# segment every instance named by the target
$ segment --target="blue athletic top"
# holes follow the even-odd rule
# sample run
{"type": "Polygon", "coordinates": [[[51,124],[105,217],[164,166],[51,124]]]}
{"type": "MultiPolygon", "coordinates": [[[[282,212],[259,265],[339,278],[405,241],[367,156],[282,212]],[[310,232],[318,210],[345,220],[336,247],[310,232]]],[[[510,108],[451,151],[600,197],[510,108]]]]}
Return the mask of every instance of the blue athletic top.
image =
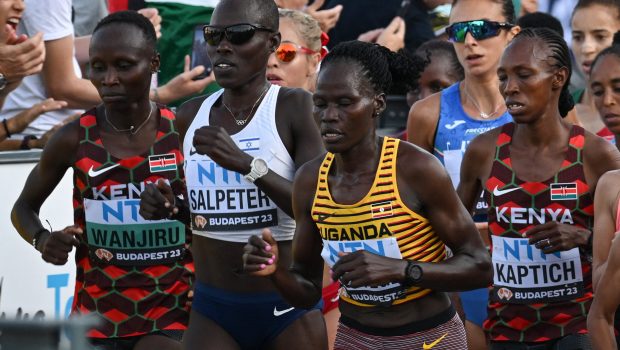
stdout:
{"type": "MultiPolygon", "coordinates": [[[[448,172],[455,187],[457,187],[460,180],[460,168],[464,153],[469,143],[478,135],[512,121],[511,116],[507,111],[498,118],[487,120],[476,120],[467,115],[463,109],[459,89],[460,83],[456,83],[440,92],[441,94],[439,120],[437,126],[433,148],[433,153],[442,163],[448,172]]],[[[486,206],[481,196],[481,201],[478,202],[476,208],[476,214],[486,214],[486,206]]]]}

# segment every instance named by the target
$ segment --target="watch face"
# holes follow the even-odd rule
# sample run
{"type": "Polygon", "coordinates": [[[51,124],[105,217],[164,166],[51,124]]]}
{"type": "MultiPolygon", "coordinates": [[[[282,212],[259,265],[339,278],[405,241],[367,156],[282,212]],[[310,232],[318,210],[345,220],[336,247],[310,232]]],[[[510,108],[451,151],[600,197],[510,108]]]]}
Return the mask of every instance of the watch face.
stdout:
{"type": "Polygon", "coordinates": [[[422,275],[422,270],[420,266],[418,265],[413,265],[413,264],[409,266],[408,271],[408,277],[414,281],[416,281],[420,279],[422,275]]]}
{"type": "Polygon", "coordinates": [[[266,174],[268,171],[268,166],[266,162],[262,159],[258,158],[256,158],[254,164],[254,166],[256,170],[259,174],[266,174]]]}

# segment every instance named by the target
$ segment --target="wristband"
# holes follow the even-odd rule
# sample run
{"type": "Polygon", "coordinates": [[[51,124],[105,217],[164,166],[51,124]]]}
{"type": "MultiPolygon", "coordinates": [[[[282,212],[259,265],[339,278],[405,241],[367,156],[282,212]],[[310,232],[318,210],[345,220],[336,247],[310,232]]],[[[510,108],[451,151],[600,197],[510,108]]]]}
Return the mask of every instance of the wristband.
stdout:
{"type": "Polygon", "coordinates": [[[42,234],[45,232],[50,233],[50,231],[44,228],[42,228],[33,235],[32,244],[35,249],[38,250],[37,248],[37,244],[38,244],[42,234]]]}
{"type": "Polygon", "coordinates": [[[28,145],[28,141],[37,139],[37,137],[33,135],[28,135],[24,137],[21,142],[20,147],[21,150],[29,150],[32,148],[28,145]]]}
{"type": "Polygon", "coordinates": [[[2,122],[3,125],[5,130],[6,136],[8,138],[10,138],[12,135],[9,130],[8,125],[7,119],[3,119],[2,122]]]}
{"type": "Polygon", "coordinates": [[[190,221],[190,214],[188,206],[185,205],[185,201],[180,199],[175,196],[174,199],[173,209],[175,206],[178,210],[179,211],[175,214],[171,214],[168,219],[175,220],[176,220],[183,223],[187,225],[189,225],[190,221]]]}

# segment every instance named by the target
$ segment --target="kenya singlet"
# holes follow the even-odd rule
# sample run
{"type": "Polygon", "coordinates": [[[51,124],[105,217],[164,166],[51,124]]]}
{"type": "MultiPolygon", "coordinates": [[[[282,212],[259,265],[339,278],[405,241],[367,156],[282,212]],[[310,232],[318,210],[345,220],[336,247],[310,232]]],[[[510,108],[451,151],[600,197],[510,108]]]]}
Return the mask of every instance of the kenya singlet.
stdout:
{"type": "Polygon", "coordinates": [[[76,251],[77,273],[73,311],[84,314],[97,313],[102,319],[102,323],[88,334],[92,338],[108,338],[134,336],[165,330],[186,330],[189,314],[185,304],[193,278],[193,265],[191,255],[187,247],[190,237],[182,223],[172,220],[147,221],[139,215],[139,199],[146,183],[153,183],[162,178],[168,181],[176,195],[184,195],[182,157],[179,148],[179,136],[175,126],[175,116],[170,110],[162,108],[160,122],[154,144],[142,155],[120,159],[108,153],[102,142],[94,108],[80,117],[80,142],[74,167],[74,191],[73,195],[75,223],[84,229],[83,242],[76,251]]]}
{"type": "Polygon", "coordinates": [[[494,341],[543,342],[570,334],[587,333],[586,320],[592,297],[591,264],[579,248],[545,255],[520,234],[536,226],[551,220],[590,229],[593,221],[593,200],[585,180],[583,161],[584,129],[573,125],[570,132],[568,148],[560,170],[552,177],[542,182],[528,182],[520,180],[511,167],[510,146],[515,124],[510,123],[503,126],[497,141],[495,157],[490,175],[485,185],[486,198],[489,204],[489,229],[492,240],[492,256],[494,271],[494,283],[488,308],[488,318],[483,325],[494,341]]]}
{"type": "MultiPolygon", "coordinates": [[[[295,227],[295,221],[280,209],[265,193],[252,183],[245,179],[243,175],[223,168],[206,155],[196,153],[192,143],[196,129],[210,125],[209,119],[212,106],[222,95],[224,90],[220,90],[204,100],[185,136],[183,147],[185,159],[185,170],[189,199],[192,227],[192,233],[211,238],[225,241],[246,243],[250,236],[258,233],[263,228],[269,228],[276,240],[292,240],[295,227]]],[[[276,125],[275,117],[279,86],[272,84],[252,118],[240,132],[230,136],[240,149],[253,157],[257,157],[266,161],[270,170],[292,182],[295,172],[295,164],[279,136],[276,125]]]]}
{"type": "MultiPolygon", "coordinates": [[[[401,199],[396,180],[396,164],[399,140],[385,137],[383,141],[381,156],[373,184],[366,196],[357,203],[349,205],[336,203],[332,198],[328,186],[328,174],[335,155],[328,152],[319,170],[317,187],[311,211],[313,220],[319,229],[323,243],[322,257],[330,267],[338,261],[338,252],[353,252],[362,249],[375,254],[398,259],[406,259],[423,262],[437,262],[445,259],[445,245],[435,233],[426,218],[409,209],[401,199]]],[[[368,286],[356,288],[342,286],[340,300],[360,306],[369,306],[398,304],[423,297],[432,291],[416,287],[406,288],[399,282],[395,281],[381,286],[368,286]]]]}

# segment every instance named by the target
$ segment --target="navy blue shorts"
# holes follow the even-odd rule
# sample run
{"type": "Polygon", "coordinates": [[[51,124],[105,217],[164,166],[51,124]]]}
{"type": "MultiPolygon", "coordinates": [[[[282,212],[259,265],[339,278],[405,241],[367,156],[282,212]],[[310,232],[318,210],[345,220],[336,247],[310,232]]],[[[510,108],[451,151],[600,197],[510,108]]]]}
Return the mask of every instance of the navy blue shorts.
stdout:
{"type": "Polygon", "coordinates": [[[215,322],[230,334],[243,349],[253,349],[260,348],[270,343],[284,330],[295,321],[300,318],[306,313],[315,309],[322,310],[322,300],[313,308],[309,310],[291,307],[278,293],[236,293],[215,288],[196,281],[194,285],[194,297],[192,303],[192,309],[215,322]]]}

